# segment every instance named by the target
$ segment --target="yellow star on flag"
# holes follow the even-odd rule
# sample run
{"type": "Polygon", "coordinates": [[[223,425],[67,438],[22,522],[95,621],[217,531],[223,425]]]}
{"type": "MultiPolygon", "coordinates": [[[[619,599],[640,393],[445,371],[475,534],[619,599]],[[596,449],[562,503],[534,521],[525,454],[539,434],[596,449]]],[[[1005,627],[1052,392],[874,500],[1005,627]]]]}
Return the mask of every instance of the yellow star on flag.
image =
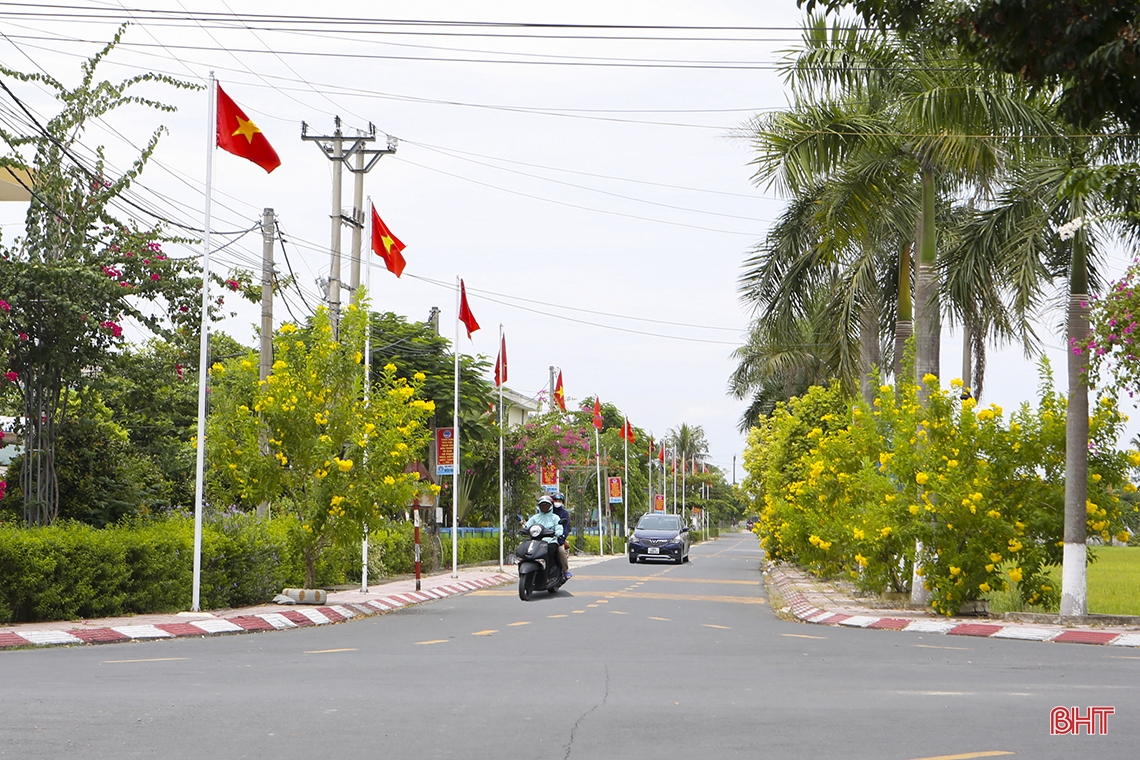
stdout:
{"type": "Polygon", "coordinates": [[[249,143],[252,143],[254,135],[262,131],[250,120],[246,120],[237,115],[236,119],[239,125],[238,129],[233,132],[231,136],[243,135],[249,143]]]}
{"type": "Polygon", "coordinates": [[[385,249],[389,253],[391,253],[393,248],[394,243],[394,239],[390,236],[385,235],[381,237],[381,241],[385,249]]]}

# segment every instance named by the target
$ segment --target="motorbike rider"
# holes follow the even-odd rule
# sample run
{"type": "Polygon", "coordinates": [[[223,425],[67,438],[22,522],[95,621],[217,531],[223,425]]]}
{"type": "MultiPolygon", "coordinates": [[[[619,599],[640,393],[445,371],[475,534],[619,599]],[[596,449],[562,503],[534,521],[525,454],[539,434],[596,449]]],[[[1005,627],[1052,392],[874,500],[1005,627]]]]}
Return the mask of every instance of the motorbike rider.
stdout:
{"type": "Polygon", "coordinates": [[[562,528],[557,515],[553,513],[554,502],[550,496],[545,494],[538,499],[537,512],[530,517],[523,526],[524,530],[535,524],[541,525],[545,529],[551,529],[555,536],[543,537],[542,540],[547,543],[557,544],[562,534],[562,528]]]}
{"type": "Polygon", "coordinates": [[[563,529],[563,534],[559,541],[558,550],[559,559],[564,575],[567,580],[571,578],[573,574],[569,571],[568,562],[568,539],[570,530],[569,519],[569,512],[564,508],[565,501],[565,497],[560,491],[553,496],[553,512],[558,516],[563,529]]]}

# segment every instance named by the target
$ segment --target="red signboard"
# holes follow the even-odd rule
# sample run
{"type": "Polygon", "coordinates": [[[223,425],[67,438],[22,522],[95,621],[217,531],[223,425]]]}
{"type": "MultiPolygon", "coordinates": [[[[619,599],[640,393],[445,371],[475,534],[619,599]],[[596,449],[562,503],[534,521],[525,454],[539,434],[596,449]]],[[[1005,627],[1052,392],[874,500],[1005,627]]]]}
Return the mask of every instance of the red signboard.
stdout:
{"type": "Polygon", "coordinates": [[[437,475],[454,475],[455,469],[455,450],[454,429],[450,427],[436,429],[437,475]]]}
{"type": "Polygon", "coordinates": [[[554,492],[558,490],[559,484],[559,471],[555,460],[551,458],[543,461],[540,474],[540,485],[543,490],[554,492]]]}
{"type": "Polygon", "coordinates": [[[622,503],[623,499],[622,479],[619,477],[612,477],[608,479],[609,497],[609,503],[622,503]]]}
{"type": "Polygon", "coordinates": [[[665,498],[664,494],[659,493],[654,495],[654,506],[653,511],[658,512],[665,512],[665,498]]]}

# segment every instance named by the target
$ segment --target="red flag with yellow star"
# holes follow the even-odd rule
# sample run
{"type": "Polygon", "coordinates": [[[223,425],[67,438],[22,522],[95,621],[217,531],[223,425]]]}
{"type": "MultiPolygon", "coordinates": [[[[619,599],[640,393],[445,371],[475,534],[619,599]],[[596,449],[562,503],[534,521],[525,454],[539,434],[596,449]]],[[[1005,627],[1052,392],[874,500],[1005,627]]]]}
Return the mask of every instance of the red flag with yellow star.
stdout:
{"type": "Polygon", "coordinates": [[[387,227],[373,205],[372,210],[372,250],[383,259],[387,268],[399,278],[405,266],[405,260],[401,253],[405,246],[387,227]]]}
{"type": "Polygon", "coordinates": [[[270,173],[281,164],[279,157],[262,132],[224,91],[219,84],[217,86],[217,146],[226,151],[251,161],[270,173]]]}
{"type": "Polygon", "coordinates": [[[603,429],[604,421],[600,404],[600,400],[596,395],[592,415],[592,423],[595,428],[599,430],[603,429]]]}
{"type": "Polygon", "coordinates": [[[560,370],[559,372],[553,394],[554,401],[562,411],[566,411],[566,407],[565,394],[563,384],[562,372],[560,370]]]}

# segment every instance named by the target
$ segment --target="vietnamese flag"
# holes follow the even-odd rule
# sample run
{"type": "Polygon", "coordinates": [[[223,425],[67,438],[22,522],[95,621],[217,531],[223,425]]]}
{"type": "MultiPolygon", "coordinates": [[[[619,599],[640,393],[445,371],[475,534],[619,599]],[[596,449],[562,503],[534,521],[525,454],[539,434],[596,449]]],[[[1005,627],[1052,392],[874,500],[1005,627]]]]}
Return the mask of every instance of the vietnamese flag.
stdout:
{"type": "Polygon", "coordinates": [[[658,456],[659,461],[664,465],[665,461],[665,451],[666,445],[663,443],[658,456]]]}
{"type": "Polygon", "coordinates": [[[460,306],[458,315],[458,319],[463,323],[467,331],[469,340],[473,332],[478,331],[480,327],[473,314],[469,306],[466,295],[465,285],[462,279],[460,281],[460,306]]]}
{"type": "Polygon", "coordinates": [[[494,383],[496,387],[503,385],[507,379],[507,357],[505,335],[501,335],[501,342],[500,351],[495,363],[494,372],[494,383]]]}
{"type": "Polygon", "coordinates": [[[566,411],[566,407],[565,394],[563,384],[562,372],[560,370],[559,372],[553,393],[553,397],[555,402],[562,411],[566,411]]]}
{"type": "Polygon", "coordinates": [[[224,92],[219,83],[217,87],[217,126],[216,143],[218,147],[237,156],[248,159],[270,173],[281,164],[279,157],[259,128],[247,117],[240,107],[224,92]]]}
{"type": "Polygon", "coordinates": [[[595,396],[595,399],[592,416],[592,424],[596,429],[601,430],[603,427],[604,422],[599,398],[595,396]]]}
{"type": "Polygon", "coordinates": [[[372,210],[372,229],[371,244],[373,252],[383,259],[388,270],[393,273],[399,278],[405,266],[405,260],[401,252],[406,247],[386,226],[373,205],[372,210]]]}
{"type": "Polygon", "coordinates": [[[626,418],[623,426],[622,435],[623,439],[630,443],[635,443],[635,436],[632,427],[626,418]]]}

